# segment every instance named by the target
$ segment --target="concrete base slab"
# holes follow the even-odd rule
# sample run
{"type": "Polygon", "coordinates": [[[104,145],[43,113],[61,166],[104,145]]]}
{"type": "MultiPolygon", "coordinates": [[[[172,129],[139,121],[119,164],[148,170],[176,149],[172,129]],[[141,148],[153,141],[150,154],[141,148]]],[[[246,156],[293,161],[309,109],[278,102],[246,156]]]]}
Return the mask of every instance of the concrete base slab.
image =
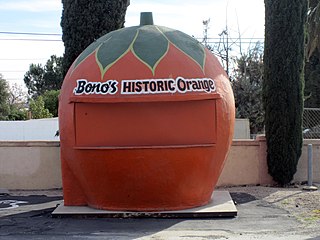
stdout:
{"type": "Polygon", "coordinates": [[[231,197],[228,191],[214,191],[211,200],[207,205],[200,207],[190,209],[182,210],[167,211],[155,212],[144,212],[122,211],[112,211],[102,210],[91,208],[87,206],[64,206],[62,202],[52,213],[52,217],[70,217],[74,216],[95,217],[118,218],[135,218],[139,217],[154,218],[182,218],[187,217],[196,218],[233,217],[237,216],[237,210],[231,197]]]}

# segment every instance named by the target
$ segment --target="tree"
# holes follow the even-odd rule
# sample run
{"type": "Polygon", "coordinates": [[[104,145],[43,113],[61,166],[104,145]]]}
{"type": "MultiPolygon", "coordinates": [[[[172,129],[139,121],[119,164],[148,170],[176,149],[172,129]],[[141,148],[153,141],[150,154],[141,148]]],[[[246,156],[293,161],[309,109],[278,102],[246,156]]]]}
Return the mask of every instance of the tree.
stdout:
{"type": "Polygon", "coordinates": [[[4,80],[1,74],[0,75],[0,120],[6,120],[4,121],[11,120],[25,120],[27,117],[27,112],[25,104],[26,104],[26,95],[21,88],[17,85],[16,84],[11,86],[4,80]]]}
{"type": "Polygon", "coordinates": [[[236,66],[230,78],[231,80],[235,98],[236,108],[236,116],[239,118],[248,118],[250,122],[250,131],[253,135],[263,131],[264,123],[264,113],[262,101],[262,89],[263,67],[263,49],[259,41],[253,48],[249,49],[247,54],[241,54],[236,60],[236,66]]]}
{"type": "MultiPolygon", "coordinates": [[[[231,48],[239,39],[230,43],[229,41],[230,39],[227,21],[226,22],[226,26],[219,35],[219,41],[211,46],[208,42],[208,33],[210,21],[210,19],[208,19],[203,21],[203,26],[204,28],[203,33],[203,37],[202,42],[205,46],[207,48],[212,52],[218,57],[219,57],[220,61],[226,72],[229,77],[230,63],[231,59],[230,54],[229,54],[232,49],[231,48]]],[[[241,42],[240,44],[240,53],[241,51],[241,42]]]]}
{"type": "Polygon", "coordinates": [[[10,113],[8,115],[8,120],[11,121],[26,120],[27,118],[27,111],[28,113],[27,109],[18,108],[17,106],[12,106],[10,109],[10,113]]]}
{"type": "Polygon", "coordinates": [[[242,47],[240,29],[239,32],[239,37],[231,39],[228,32],[227,22],[224,30],[219,35],[220,39],[218,42],[211,45],[208,41],[208,31],[210,22],[210,18],[202,22],[204,27],[202,43],[211,51],[220,58],[221,62],[230,78],[234,92],[236,107],[236,116],[239,118],[248,118],[250,121],[250,132],[256,134],[263,131],[264,123],[264,113],[262,101],[262,87],[263,65],[263,48],[260,42],[257,42],[255,46],[248,49],[247,53],[242,53],[242,47]],[[239,47],[240,57],[230,57],[231,47],[239,47]],[[230,72],[231,66],[233,70],[230,72]]]}
{"type": "Polygon", "coordinates": [[[26,105],[28,97],[26,92],[19,85],[15,84],[14,84],[9,87],[9,93],[8,102],[10,110],[10,112],[8,115],[8,120],[14,121],[17,120],[26,120],[27,118],[27,110],[26,105]]]}
{"type": "Polygon", "coordinates": [[[305,88],[304,93],[305,99],[304,106],[308,108],[319,108],[320,106],[320,54],[318,50],[315,50],[305,64],[305,88]]]}
{"type": "Polygon", "coordinates": [[[320,2],[317,0],[309,0],[309,7],[307,25],[307,43],[306,48],[305,83],[305,93],[304,91],[305,99],[305,107],[314,108],[320,108],[320,2]]]}
{"type": "Polygon", "coordinates": [[[25,105],[26,101],[27,103],[28,96],[26,91],[19,85],[15,83],[9,87],[9,95],[8,99],[9,103],[10,106],[15,105],[25,105]]]}
{"type": "Polygon", "coordinates": [[[58,57],[53,54],[43,67],[41,64],[33,64],[33,63],[29,66],[29,70],[24,76],[24,81],[28,89],[28,93],[33,97],[41,96],[45,91],[54,90],[60,90],[63,81],[62,68],[62,57],[58,57]]]}
{"type": "Polygon", "coordinates": [[[309,8],[307,22],[307,29],[308,33],[307,37],[306,56],[308,60],[311,56],[312,56],[315,51],[320,51],[320,20],[319,22],[320,16],[320,4],[319,0],[309,0],[309,8]]]}
{"type": "Polygon", "coordinates": [[[32,118],[33,119],[50,118],[52,117],[52,115],[49,111],[49,110],[45,108],[44,103],[42,96],[40,96],[35,99],[31,99],[29,103],[29,108],[31,112],[32,118]]]}
{"type": "Polygon", "coordinates": [[[264,71],[263,94],[265,114],[265,127],[267,147],[267,156],[268,170],[273,179],[281,185],[287,185],[293,178],[301,152],[302,144],[302,122],[303,100],[303,82],[304,60],[305,27],[307,12],[307,1],[303,0],[265,0],[265,38],[264,61],[264,71]]]}
{"type": "Polygon", "coordinates": [[[49,110],[53,117],[57,117],[58,115],[58,106],[59,102],[58,98],[60,93],[60,90],[49,90],[51,91],[47,91],[42,95],[44,103],[44,107],[49,110]]]}
{"type": "Polygon", "coordinates": [[[97,0],[93,1],[81,0],[62,0],[63,8],[61,21],[61,25],[63,34],[62,39],[65,46],[65,50],[63,62],[63,75],[64,77],[73,62],[83,50],[95,40],[101,36],[109,32],[124,27],[126,9],[130,2],[130,0],[97,0]]]}
{"type": "Polygon", "coordinates": [[[9,92],[9,87],[7,82],[4,78],[3,80],[3,77],[0,73],[0,120],[8,120],[8,115],[10,111],[10,110],[8,102],[9,92]]]}

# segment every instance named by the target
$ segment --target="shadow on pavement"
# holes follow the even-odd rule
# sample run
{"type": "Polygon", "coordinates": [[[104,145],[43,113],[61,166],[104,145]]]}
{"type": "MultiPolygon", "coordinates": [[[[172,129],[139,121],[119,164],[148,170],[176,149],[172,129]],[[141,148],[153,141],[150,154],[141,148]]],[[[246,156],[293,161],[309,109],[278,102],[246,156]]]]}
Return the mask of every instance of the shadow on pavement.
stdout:
{"type": "Polygon", "coordinates": [[[34,211],[2,217],[0,217],[0,239],[4,236],[6,240],[10,237],[15,237],[12,239],[17,239],[34,238],[31,236],[52,236],[62,236],[66,239],[72,238],[77,236],[82,238],[90,236],[96,237],[105,235],[115,239],[132,239],[151,235],[169,228],[185,220],[182,219],[154,219],[138,218],[130,219],[94,218],[93,217],[87,218],[83,217],[79,218],[75,217],[63,218],[52,218],[51,214],[54,208],[40,210],[34,211]]]}
{"type": "Polygon", "coordinates": [[[249,193],[239,192],[231,192],[230,194],[232,199],[235,203],[236,204],[242,204],[251,202],[257,200],[257,198],[252,195],[248,194],[249,193]]]}
{"type": "Polygon", "coordinates": [[[39,204],[52,202],[58,200],[62,200],[62,196],[56,197],[48,197],[43,195],[21,196],[15,196],[5,195],[0,197],[0,239],[37,239],[38,235],[46,238],[55,239],[58,235],[64,239],[77,238],[76,236],[84,238],[91,236],[95,237],[104,236],[111,236],[111,239],[130,239],[147,236],[169,228],[185,220],[183,219],[150,219],[142,218],[128,219],[96,218],[92,217],[88,218],[84,217],[52,218],[51,214],[55,207],[38,210],[31,210],[32,206],[39,204]],[[20,208],[25,208],[30,205],[30,211],[20,213],[16,211],[20,208]],[[14,213],[6,216],[1,215],[1,211],[10,211],[14,213]]]}

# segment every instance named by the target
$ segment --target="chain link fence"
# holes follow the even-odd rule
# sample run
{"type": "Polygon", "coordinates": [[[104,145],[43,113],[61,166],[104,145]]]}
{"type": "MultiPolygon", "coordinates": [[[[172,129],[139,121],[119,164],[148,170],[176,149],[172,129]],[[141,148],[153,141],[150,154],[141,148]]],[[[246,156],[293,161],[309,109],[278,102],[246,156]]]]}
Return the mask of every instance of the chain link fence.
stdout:
{"type": "Polygon", "coordinates": [[[320,108],[306,108],[304,109],[303,118],[303,137],[306,139],[320,139],[320,108]]]}

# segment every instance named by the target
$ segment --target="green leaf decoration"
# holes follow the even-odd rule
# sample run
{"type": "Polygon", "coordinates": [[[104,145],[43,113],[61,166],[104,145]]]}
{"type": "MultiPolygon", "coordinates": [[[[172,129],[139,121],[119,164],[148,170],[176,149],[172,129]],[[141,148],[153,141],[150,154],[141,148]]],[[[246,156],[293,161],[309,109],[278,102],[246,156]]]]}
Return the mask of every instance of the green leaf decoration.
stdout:
{"type": "Polygon", "coordinates": [[[113,34],[113,32],[110,33],[105,35],[101,37],[88,46],[78,57],[75,61],[74,68],[74,69],[78,67],[78,65],[82,62],[98,48],[101,44],[102,43],[108,40],[113,34]]]}
{"type": "Polygon", "coordinates": [[[97,41],[95,41],[95,42],[89,45],[78,57],[75,61],[74,68],[75,69],[77,68],[80,63],[81,63],[90,55],[98,48],[100,43],[97,41]]]}
{"type": "Polygon", "coordinates": [[[101,71],[102,78],[107,70],[114,64],[124,55],[130,50],[133,43],[137,35],[137,27],[131,27],[121,31],[119,30],[111,33],[109,37],[104,40],[99,46],[96,52],[96,59],[101,71]]]}
{"type": "Polygon", "coordinates": [[[139,26],[126,28],[111,32],[103,36],[88,46],[76,60],[74,66],[74,70],[89,56],[93,53],[95,53],[96,61],[100,69],[101,74],[101,78],[103,78],[108,69],[113,65],[121,58],[130,51],[143,63],[151,70],[154,76],[157,67],[160,62],[166,55],[169,49],[169,43],[173,44],[177,48],[196,63],[197,63],[204,72],[205,58],[205,51],[203,46],[196,40],[184,33],[169,28],[152,25],[147,25],[143,26],[139,26]]]}
{"type": "Polygon", "coordinates": [[[198,63],[202,70],[204,70],[205,60],[206,55],[205,52],[204,46],[195,39],[184,33],[180,31],[171,29],[166,27],[158,27],[173,45],[174,45],[192,59],[197,63],[198,63]]]}
{"type": "MultiPolygon", "coordinates": [[[[79,56],[76,60],[74,65],[74,69],[90,55],[94,52],[100,49],[103,52],[99,52],[97,61],[99,65],[102,70],[101,72],[105,71],[105,68],[109,65],[107,64],[108,60],[104,61],[105,56],[101,55],[105,54],[109,60],[112,59],[109,55],[113,55],[113,57],[119,53],[114,53],[115,48],[118,47],[119,46],[119,51],[118,52],[125,48],[124,52],[128,49],[130,45],[133,40],[135,34],[138,27],[131,27],[126,29],[126,31],[122,31],[125,29],[120,29],[116,31],[111,32],[101,37],[87,47],[79,56]],[[110,49],[110,44],[115,44],[111,47],[110,49]],[[121,44],[125,46],[120,47],[121,44]],[[106,47],[109,46],[109,50],[108,47],[106,47]]],[[[122,53],[115,59],[118,59],[123,53],[122,53]]]]}
{"type": "Polygon", "coordinates": [[[139,28],[137,37],[134,41],[132,48],[132,51],[138,59],[148,66],[154,75],[157,66],[162,59],[167,53],[169,48],[169,43],[165,36],[161,33],[157,27],[152,25],[148,25],[139,28]]]}

